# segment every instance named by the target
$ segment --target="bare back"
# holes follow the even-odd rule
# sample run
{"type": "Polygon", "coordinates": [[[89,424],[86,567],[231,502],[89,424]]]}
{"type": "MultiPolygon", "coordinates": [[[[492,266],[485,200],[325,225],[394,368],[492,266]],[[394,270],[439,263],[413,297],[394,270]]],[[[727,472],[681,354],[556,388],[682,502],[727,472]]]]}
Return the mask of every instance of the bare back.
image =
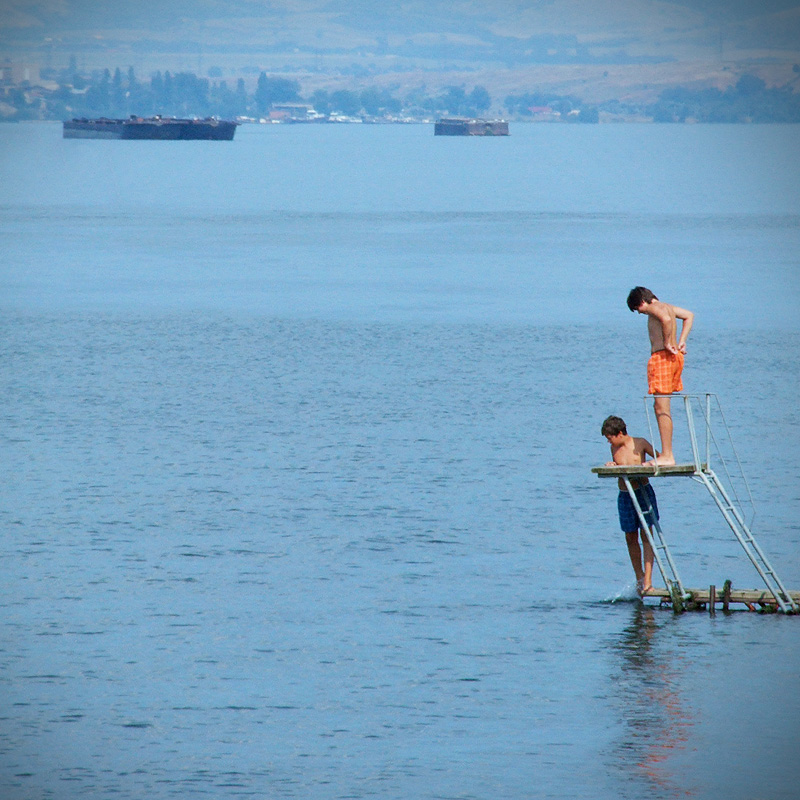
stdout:
{"type": "MultiPolygon", "coordinates": [[[[621,441],[617,444],[611,443],[612,464],[619,465],[643,465],[647,456],[654,457],[654,452],[651,444],[645,439],[641,437],[626,436],[620,437],[621,441]]],[[[647,478],[632,481],[635,488],[648,483],[647,478]]],[[[624,481],[620,477],[618,484],[621,491],[626,489],[624,481]]]]}
{"type": "Polygon", "coordinates": [[[654,301],[651,305],[652,310],[648,316],[648,330],[651,346],[651,353],[666,349],[674,350],[677,346],[676,329],[676,311],[674,306],[660,301],[654,301]],[[672,345],[670,349],[667,344],[672,345]]]}

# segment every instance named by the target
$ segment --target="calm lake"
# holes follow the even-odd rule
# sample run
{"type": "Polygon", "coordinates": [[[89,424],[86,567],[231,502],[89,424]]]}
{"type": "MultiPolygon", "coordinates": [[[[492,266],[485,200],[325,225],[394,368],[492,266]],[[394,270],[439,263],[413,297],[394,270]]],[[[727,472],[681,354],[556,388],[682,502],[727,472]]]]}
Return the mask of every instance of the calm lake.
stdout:
{"type": "MultiPolygon", "coordinates": [[[[624,305],[628,290],[639,283],[696,314],[684,377],[687,392],[717,394],[753,495],[753,531],[789,589],[800,590],[800,368],[800,126],[512,125],[508,139],[434,137],[432,125],[242,125],[231,143],[62,140],[60,124],[0,124],[0,436],[4,479],[0,488],[0,795],[8,800],[202,797],[516,800],[521,798],[794,800],[800,780],[799,618],[742,612],[683,614],[638,601],[616,510],[616,485],[589,472],[610,457],[599,425],[612,412],[648,439],[645,320],[624,305]]],[[[687,478],[655,480],[664,530],[687,587],[761,588],[760,579],[703,488],[687,478]]],[[[677,430],[678,457],[688,457],[685,430],[677,430]]]]}

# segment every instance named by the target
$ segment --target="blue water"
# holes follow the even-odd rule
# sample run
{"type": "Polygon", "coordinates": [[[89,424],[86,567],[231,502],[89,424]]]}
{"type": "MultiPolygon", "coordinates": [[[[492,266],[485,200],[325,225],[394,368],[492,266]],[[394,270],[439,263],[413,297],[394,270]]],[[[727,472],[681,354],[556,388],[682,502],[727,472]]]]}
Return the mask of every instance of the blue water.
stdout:
{"type": "MultiPolygon", "coordinates": [[[[682,615],[633,601],[632,573],[616,518],[615,488],[588,471],[608,457],[599,422],[610,412],[623,415],[634,433],[647,435],[644,324],[623,302],[637,282],[696,312],[685,375],[687,390],[717,392],[754,494],[756,535],[788,586],[800,590],[798,351],[800,344],[800,130],[795,126],[515,126],[509,139],[435,139],[429,126],[244,126],[233,143],[64,142],[56,124],[0,125],[0,373],[2,437],[0,640],[0,792],[4,798],[152,797],[429,798],[795,798],[798,781],[798,618],[745,613],[682,615]]],[[[657,481],[662,520],[686,585],[757,588],[760,580],[699,485],[680,479],[657,481]]]]}

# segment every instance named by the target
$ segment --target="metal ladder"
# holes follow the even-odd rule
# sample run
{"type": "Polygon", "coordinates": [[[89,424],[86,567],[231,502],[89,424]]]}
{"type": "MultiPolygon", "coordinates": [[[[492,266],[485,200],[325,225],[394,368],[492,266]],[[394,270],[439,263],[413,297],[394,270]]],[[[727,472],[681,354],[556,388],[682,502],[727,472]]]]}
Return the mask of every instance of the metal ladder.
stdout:
{"type": "MultiPolygon", "coordinates": [[[[710,467],[712,439],[723,466],[727,473],[727,468],[721,456],[721,450],[714,437],[711,427],[711,397],[717,397],[706,392],[704,410],[703,414],[706,434],[705,463],[701,461],[691,402],[693,395],[683,395],[694,464],[694,479],[704,484],[734,534],[783,613],[800,613],[800,607],[787,590],[766,556],[757,543],[746,521],[738,500],[734,501],[715,472],[710,467]]],[[[673,592],[660,561],[659,565],[671,594],[673,592]]],[[[745,480],[737,454],[736,456],[741,476],[745,480]]],[[[672,562],[665,544],[663,548],[670,563],[672,562]]],[[[731,436],[725,424],[729,442],[733,445],[731,436]]],[[[683,596],[682,587],[678,579],[677,584],[683,596]]],[[[732,485],[732,478],[728,472],[728,480],[732,485]]],[[[630,486],[628,491],[633,495],[630,486]]],[[[678,574],[673,570],[676,579],[678,574]]]]}
{"type": "Polygon", "coordinates": [[[674,561],[669,550],[659,521],[655,516],[649,498],[646,493],[642,491],[642,497],[647,505],[646,509],[642,507],[628,475],[622,477],[640,523],[641,530],[643,530],[653,550],[655,559],[673,603],[673,608],[677,614],[683,610],[685,602],[689,596],[684,589],[674,561]]]}
{"type": "Polygon", "coordinates": [[[781,610],[785,613],[798,613],[800,609],[785,587],[766,556],[757,543],[744,519],[741,511],[731,499],[713,470],[708,469],[703,472],[697,473],[697,477],[703,482],[750,560],[775,598],[781,610]]]}

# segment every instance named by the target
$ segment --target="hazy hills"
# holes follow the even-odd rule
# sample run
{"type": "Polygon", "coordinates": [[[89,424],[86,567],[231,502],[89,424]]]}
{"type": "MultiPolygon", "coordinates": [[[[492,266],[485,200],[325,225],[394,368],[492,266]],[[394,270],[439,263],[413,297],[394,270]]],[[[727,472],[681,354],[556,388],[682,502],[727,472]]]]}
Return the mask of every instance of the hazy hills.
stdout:
{"type": "Polygon", "coordinates": [[[625,90],[651,91],[660,86],[688,80],[720,84],[747,70],[761,72],[769,84],[790,81],[792,64],[800,62],[800,3],[783,0],[500,0],[400,0],[393,4],[372,0],[42,0],[6,0],[0,8],[0,56],[33,61],[55,67],[63,66],[72,55],[86,69],[133,65],[141,75],[156,69],[190,70],[202,75],[212,69],[219,77],[256,76],[260,70],[302,77],[304,84],[321,86],[369,81],[445,83],[479,81],[504,91],[531,76],[568,85],[576,81],[594,94],[625,90]]]}

